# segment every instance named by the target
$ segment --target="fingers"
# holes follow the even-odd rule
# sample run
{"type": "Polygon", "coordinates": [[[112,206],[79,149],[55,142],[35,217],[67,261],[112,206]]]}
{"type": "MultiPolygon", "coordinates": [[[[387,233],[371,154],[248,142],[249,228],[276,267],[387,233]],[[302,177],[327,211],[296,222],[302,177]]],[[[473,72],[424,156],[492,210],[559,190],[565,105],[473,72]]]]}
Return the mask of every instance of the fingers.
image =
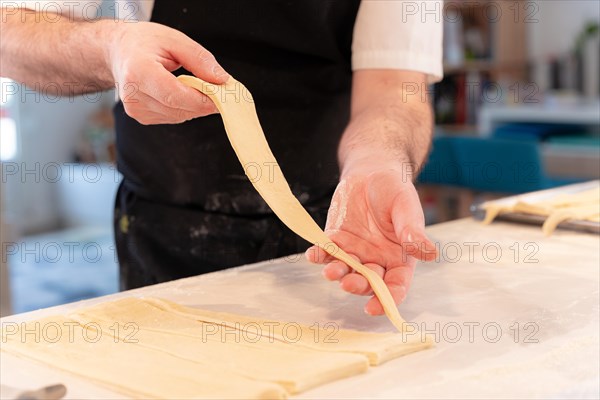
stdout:
{"type": "Polygon", "coordinates": [[[318,246],[312,246],[305,251],[305,256],[309,262],[317,264],[326,264],[336,259],[318,246]]]}
{"type": "MultiPolygon", "coordinates": [[[[360,274],[355,272],[353,272],[346,275],[341,279],[340,286],[342,289],[350,293],[358,295],[369,295],[373,293],[372,289],[366,278],[360,274]]],[[[382,279],[385,273],[385,269],[379,265],[370,263],[365,264],[365,266],[370,269],[377,273],[382,279]]]]}
{"type": "MultiPolygon", "coordinates": [[[[367,303],[364,308],[365,313],[374,316],[383,315],[385,312],[381,303],[377,297],[373,296],[367,303]]],[[[389,290],[393,298],[396,305],[400,304],[406,298],[407,290],[405,286],[388,285],[389,290]]]]}
{"type": "Polygon", "coordinates": [[[209,98],[197,91],[182,84],[160,64],[145,65],[136,76],[129,78],[133,81],[126,84],[120,94],[127,114],[142,124],[146,125],[153,124],[178,123],[202,116],[213,114],[219,111],[209,98]],[[141,79],[146,75],[148,79],[141,79]]]}
{"type": "Polygon", "coordinates": [[[336,246],[340,248],[349,250],[354,254],[358,255],[362,258],[363,262],[367,262],[387,266],[391,260],[397,260],[404,263],[407,257],[403,254],[403,250],[401,246],[397,245],[393,246],[384,246],[385,250],[370,242],[368,238],[363,238],[344,231],[334,232],[336,231],[326,231],[327,236],[336,244],[331,243],[332,246],[336,246]]]}
{"type": "MultiPolygon", "coordinates": [[[[338,260],[334,260],[326,265],[323,269],[323,274],[325,278],[332,281],[339,280],[342,290],[357,295],[372,295],[373,291],[367,279],[359,273],[354,271],[344,263],[338,260]]],[[[403,300],[407,290],[411,283],[415,264],[414,260],[405,265],[392,268],[387,270],[378,264],[370,263],[363,264],[368,268],[377,273],[386,283],[394,297],[394,291],[396,292],[395,299],[397,305],[403,300]]]]}
{"type": "Polygon", "coordinates": [[[225,83],[229,77],[228,73],[224,70],[216,60],[212,53],[199,44],[194,41],[185,34],[178,32],[181,40],[175,45],[169,48],[171,55],[187,70],[196,76],[206,81],[217,84],[225,83]]]}
{"type": "MultiPolygon", "coordinates": [[[[339,261],[333,261],[327,265],[323,270],[323,275],[330,280],[340,280],[340,285],[341,289],[352,294],[359,295],[373,295],[364,308],[365,312],[370,315],[380,315],[384,314],[384,310],[378,298],[374,295],[371,287],[366,278],[358,273],[354,272],[343,263],[339,261]]],[[[393,298],[396,305],[404,301],[412,281],[415,265],[414,259],[406,265],[393,268],[387,270],[379,265],[370,263],[364,264],[370,269],[377,273],[385,282],[393,298]]]]}
{"type": "MultiPolygon", "coordinates": [[[[385,274],[384,280],[393,298],[396,305],[402,303],[405,299],[411,284],[416,263],[413,260],[404,266],[388,269],[385,274]]],[[[379,299],[374,295],[367,303],[365,306],[365,312],[370,315],[379,315],[384,314],[384,310],[379,299]]]]}
{"type": "Polygon", "coordinates": [[[123,104],[128,115],[135,119],[141,124],[145,125],[160,124],[170,124],[179,123],[199,117],[214,113],[211,109],[204,109],[200,111],[193,112],[178,108],[170,108],[162,104],[146,94],[139,92],[134,99],[124,100],[123,104]]]}
{"type": "MultiPolygon", "coordinates": [[[[328,263],[323,269],[323,275],[326,279],[333,280],[341,280],[345,276],[351,272],[352,270],[348,265],[341,261],[335,259],[328,263]]],[[[357,261],[360,262],[359,258],[354,255],[349,255],[357,261]]]]}
{"type": "Polygon", "coordinates": [[[208,97],[196,90],[185,85],[177,80],[175,76],[165,69],[160,63],[155,63],[148,72],[149,78],[145,80],[140,78],[140,90],[168,108],[181,109],[206,115],[217,112],[216,106],[208,97]]]}
{"type": "Polygon", "coordinates": [[[171,72],[181,66],[200,78],[212,83],[219,84],[226,82],[229,77],[210,52],[183,33],[160,24],[150,23],[141,23],[127,26],[112,46],[110,61],[114,77],[119,89],[119,95],[124,104],[126,113],[143,124],[177,123],[218,112],[213,102],[202,93],[181,83],[171,72]],[[144,37],[148,40],[139,40],[144,37]]]}
{"type": "MultiPolygon", "coordinates": [[[[317,246],[315,245],[306,250],[305,255],[309,262],[319,264],[327,264],[337,259],[329,253],[335,254],[340,248],[355,248],[350,246],[350,244],[357,244],[356,240],[350,242],[341,235],[337,235],[335,231],[326,230],[325,233],[333,241],[317,246]]],[[[364,250],[367,250],[366,244],[362,243],[360,247],[364,250]]]]}
{"type": "Polygon", "coordinates": [[[336,260],[329,263],[323,268],[322,273],[325,278],[332,281],[341,280],[343,277],[351,272],[351,269],[344,263],[340,261],[336,260]]]}

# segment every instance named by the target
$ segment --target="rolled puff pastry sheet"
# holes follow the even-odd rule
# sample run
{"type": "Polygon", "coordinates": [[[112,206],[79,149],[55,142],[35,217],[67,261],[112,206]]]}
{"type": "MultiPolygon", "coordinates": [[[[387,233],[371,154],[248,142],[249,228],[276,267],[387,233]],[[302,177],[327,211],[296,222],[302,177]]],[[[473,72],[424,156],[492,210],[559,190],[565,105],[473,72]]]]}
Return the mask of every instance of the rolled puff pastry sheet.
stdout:
{"type": "Polygon", "coordinates": [[[332,381],[365,372],[368,367],[402,355],[429,347],[430,343],[417,336],[409,337],[399,334],[336,330],[332,336],[329,330],[315,331],[312,327],[283,321],[274,321],[186,307],[163,299],[147,298],[127,298],[75,311],[69,315],[52,317],[25,323],[20,332],[2,328],[2,351],[28,358],[65,370],[134,398],[283,398],[332,381]]]}
{"type": "Polygon", "coordinates": [[[92,328],[74,324],[73,319],[58,316],[27,323],[22,329],[31,332],[45,329],[49,326],[59,326],[61,331],[58,342],[48,344],[48,339],[36,341],[32,339],[22,342],[11,337],[4,342],[1,350],[38,361],[52,367],[61,369],[113,390],[131,398],[174,399],[213,399],[217,396],[223,398],[281,399],[286,397],[286,393],[282,386],[273,383],[253,380],[242,376],[229,374],[218,366],[208,367],[202,363],[188,360],[162,350],[155,350],[133,343],[117,341],[107,332],[98,333],[92,328]]]}

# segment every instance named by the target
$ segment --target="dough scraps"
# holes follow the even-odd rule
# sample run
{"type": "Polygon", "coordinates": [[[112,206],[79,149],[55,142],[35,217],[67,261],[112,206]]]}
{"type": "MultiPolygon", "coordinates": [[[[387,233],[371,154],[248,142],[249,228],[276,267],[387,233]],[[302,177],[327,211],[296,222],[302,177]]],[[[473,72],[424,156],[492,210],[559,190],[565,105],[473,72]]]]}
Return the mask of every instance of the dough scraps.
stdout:
{"type": "Polygon", "coordinates": [[[486,213],[483,223],[488,224],[492,222],[497,216],[503,213],[513,212],[529,214],[547,217],[541,229],[546,236],[550,236],[561,222],[569,220],[584,220],[596,222],[600,221],[600,187],[591,189],[575,193],[561,194],[545,200],[537,201],[529,201],[524,198],[518,200],[513,204],[499,204],[492,201],[483,205],[486,213]]]}

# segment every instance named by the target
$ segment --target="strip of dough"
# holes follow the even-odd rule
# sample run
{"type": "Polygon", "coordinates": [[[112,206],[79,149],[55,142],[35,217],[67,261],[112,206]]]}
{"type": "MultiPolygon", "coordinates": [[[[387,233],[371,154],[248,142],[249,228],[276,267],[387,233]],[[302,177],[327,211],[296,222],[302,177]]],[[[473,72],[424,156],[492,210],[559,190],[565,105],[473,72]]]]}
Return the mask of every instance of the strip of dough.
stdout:
{"type": "Polygon", "coordinates": [[[485,219],[481,222],[486,225],[490,224],[500,213],[512,211],[513,207],[511,206],[502,205],[491,203],[484,205],[484,208],[486,212],[485,219]]]}
{"type": "Polygon", "coordinates": [[[600,204],[600,187],[576,193],[560,194],[550,199],[536,202],[518,201],[514,206],[512,211],[519,212],[523,212],[537,215],[548,216],[558,208],[571,207],[589,204],[600,204]]]}
{"type": "Polygon", "coordinates": [[[188,360],[160,351],[121,341],[116,341],[109,334],[100,334],[91,328],[92,324],[85,327],[66,317],[56,316],[35,321],[27,322],[16,335],[7,333],[5,329],[2,330],[2,351],[41,362],[93,381],[132,398],[147,399],[212,399],[216,398],[241,399],[281,399],[287,397],[286,391],[279,385],[270,382],[258,381],[234,374],[227,374],[227,370],[215,365],[208,367],[201,363],[188,360]],[[24,338],[23,332],[29,332],[24,338]]]}
{"type": "Polygon", "coordinates": [[[283,223],[300,236],[348,265],[365,277],[381,303],[388,318],[401,333],[405,329],[404,323],[392,296],[384,282],[375,272],[358,262],[331,241],[294,196],[269,147],[258,119],[251,94],[243,85],[232,77],[223,85],[211,84],[192,76],[182,75],[177,78],[183,83],[207,95],[215,104],[220,112],[230,142],[249,179],[261,196],[283,223]]]}
{"type": "MultiPolygon", "coordinates": [[[[150,299],[127,298],[77,311],[67,316],[82,325],[99,325],[104,333],[126,341],[130,334],[137,342],[138,346],[203,365],[206,370],[221,370],[224,376],[239,376],[257,381],[277,383],[286,389],[289,394],[295,394],[326,383],[365,372],[369,365],[366,356],[350,352],[325,352],[273,339],[263,334],[259,324],[255,322],[228,326],[222,323],[208,323],[184,317],[180,313],[164,310],[153,305],[150,299]],[[138,329],[134,336],[130,330],[123,329],[117,330],[115,326],[123,327],[132,321],[138,329]],[[247,331],[240,331],[238,327],[246,327],[247,331]]],[[[288,335],[294,339],[299,335],[308,336],[304,340],[314,340],[313,332],[297,332],[296,326],[288,325],[288,335]]],[[[280,327],[286,326],[285,322],[275,322],[280,327]]],[[[182,309],[189,312],[190,308],[178,305],[182,309]]],[[[200,315],[205,311],[197,310],[200,315]]]]}
{"type": "Polygon", "coordinates": [[[593,217],[597,217],[600,213],[600,204],[585,204],[572,207],[559,208],[551,213],[543,224],[542,229],[543,233],[548,236],[552,233],[561,222],[572,219],[583,220],[593,217]]]}
{"type": "Polygon", "coordinates": [[[483,206],[486,212],[486,214],[483,224],[490,224],[499,214],[507,212],[516,212],[547,217],[542,227],[543,232],[547,237],[554,231],[561,222],[572,219],[580,220],[584,220],[596,222],[600,221],[600,187],[596,187],[592,189],[574,193],[559,194],[549,199],[537,201],[518,200],[515,204],[506,205],[489,202],[483,206]]]}

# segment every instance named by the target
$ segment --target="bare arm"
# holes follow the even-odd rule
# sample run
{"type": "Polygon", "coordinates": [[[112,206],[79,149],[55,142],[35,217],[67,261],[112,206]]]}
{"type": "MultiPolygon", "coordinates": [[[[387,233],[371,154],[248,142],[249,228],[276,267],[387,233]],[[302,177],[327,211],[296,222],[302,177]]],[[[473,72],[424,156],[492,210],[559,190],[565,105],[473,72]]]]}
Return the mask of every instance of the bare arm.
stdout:
{"type": "Polygon", "coordinates": [[[78,84],[74,89],[76,94],[85,92],[84,86],[88,84],[87,91],[109,89],[115,85],[110,67],[109,49],[115,35],[114,22],[108,20],[95,22],[69,21],[66,16],[53,15],[51,19],[47,14],[21,10],[12,10],[1,8],[0,32],[2,39],[0,43],[0,55],[2,60],[0,74],[33,87],[37,84],[51,90],[57,88],[46,83],[54,82],[62,87],[74,82],[78,84]],[[55,16],[58,21],[52,22],[55,16]]]}
{"type": "Polygon", "coordinates": [[[0,75],[23,83],[31,87],[71,94],[104,90],[116,86],[128,114],[143,124],[174,123],[217,112],[215,106],[208,98],[178,82],[170,72],[182,66],[197,76],[214,83],[223,83],[228,77],[210,52],[181,32],[159,24],[144,22],[128,22],[109,20],[89,21],[69,20],[65,15],[48,18],[47,14],[40,14],[18,9],[1,9],[0,30],[0,75]]]}
{"type": "Polygon", "coordinates": [[[427,86],[425,73],[395,70],[360,70],[354,72],[352,98],[351,121],[341,140],[338,153],[342,171],[347,171],[360,164],[395,164],[409,174],[412,167],[415,171],[420,168],[428,152],[431,140],[433,123],[431,108],[427,98],[427,86]]]}
{"type": "MultiPolygon", "coordinates": [[[[425,237],[423,212],[412,180],[415,176],[414,170],[420,167],[427,154],[432,134],[432,114],[426,98],[426,79],[424,74],[414,72],[387,70],[361,70],[354,73],[351,119],[339,145],[339,158],[341,170],[341,179],[333,197],[326,225],[326,232],[331,239],[381,276],[386,283],[397,304],[403,301],[410,285],[417,259],[432,260],[436,255],[435,245],[425,237]]],[[[330,257],[316,247],[307,250],[308,260],[325,264],[323,274],[329,280],[339,280],[342,289],[355,294],[372,296],[365,307],[366,312],[374,315],[383,313],[383,308],[364,277],[351,270],[347,265],[330,257]]]]}

